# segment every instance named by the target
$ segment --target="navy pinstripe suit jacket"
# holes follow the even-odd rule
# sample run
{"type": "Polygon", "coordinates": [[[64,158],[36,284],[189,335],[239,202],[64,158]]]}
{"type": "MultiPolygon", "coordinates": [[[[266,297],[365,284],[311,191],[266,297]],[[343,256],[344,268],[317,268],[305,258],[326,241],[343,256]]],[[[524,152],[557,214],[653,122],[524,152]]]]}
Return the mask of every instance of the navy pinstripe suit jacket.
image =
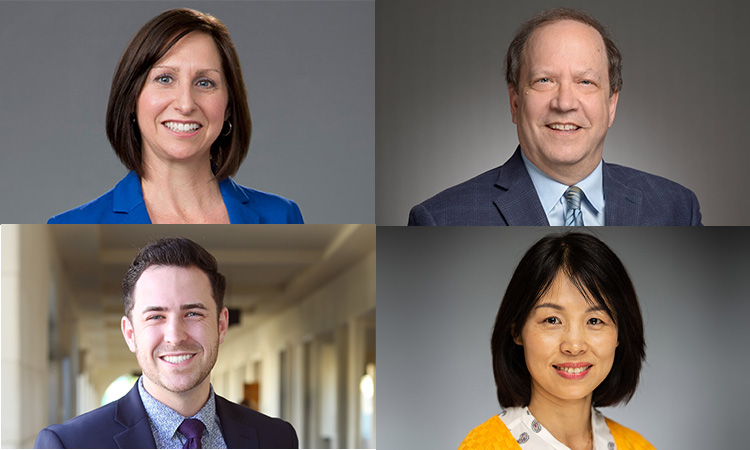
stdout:
{"type": "MultiPolygon", "coordinates": [[[[408,225],[429,225],[448,226],[459,225],[478,226],[482,225],[517,226],[549,225],[547,218],[530,177],[523,163],[519,146],[512,157],[504,164],[467,181],[447,189],[411,208],[408,225]]],[[[617,226],[664,226],[701,225],[701,215],[697,198],[692,191],[670,180],[633,169],[604,162],[602,172],[605,201],[605,224],[617,226]]]]}

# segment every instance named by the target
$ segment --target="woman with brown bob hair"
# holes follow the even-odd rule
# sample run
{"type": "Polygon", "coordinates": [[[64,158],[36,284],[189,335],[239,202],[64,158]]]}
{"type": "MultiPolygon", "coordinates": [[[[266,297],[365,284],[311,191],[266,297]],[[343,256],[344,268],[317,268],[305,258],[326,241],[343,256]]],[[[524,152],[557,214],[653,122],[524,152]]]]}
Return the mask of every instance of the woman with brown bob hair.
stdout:
{"type": "Polygon", "coordinates": [[[635,290],[624,266],[612,250],[600,240],[588,234],[568,233],[547,236],[532,246],[522,258],[511,279],[497,314],[491,339],[493,366],[497,395],[502,411],[469,433],[460,446],[459,450],[504,448],[572,450],[654,449],[642,436],[605,417],[595,408],[629,402],[635,392],[645,352],[643,321],[635,290]]]}
{"type": "Polygon", "coordinates": [[[276,195],[241,186],[230,180],[247,154],[251,135],[251,121],[240,63],[226,26],[213,16],[189,9],[172,9],[154,17],[137,32],[126,48],[116,68],[111,88],[106,121],[107,136],[118,157],[130,171],[114,188],[95,200],[51,218],[47,223],[302,223],[301,211],[294,202],[276,195]]]}

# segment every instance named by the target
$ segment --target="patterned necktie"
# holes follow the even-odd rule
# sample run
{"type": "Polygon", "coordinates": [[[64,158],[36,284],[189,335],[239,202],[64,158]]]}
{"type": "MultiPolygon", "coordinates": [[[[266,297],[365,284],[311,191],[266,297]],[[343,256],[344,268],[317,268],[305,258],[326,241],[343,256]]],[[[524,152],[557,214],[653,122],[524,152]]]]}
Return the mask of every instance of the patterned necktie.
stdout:
{"type": "Polygon", "coordinates": [[[581,205],[582,193],[581,189],[576,186],[572,186],[564,194],[567,203],[567,207],[565,221],[565,226],[582,226],[583,224],[581,205]]]}
{"type": "Polygon", "coordinates": [[[205,425],[198,419],[185,419],[178,428],[178,429],[187,439],[182,449],[202,449],[201,440],[205,425]]]}

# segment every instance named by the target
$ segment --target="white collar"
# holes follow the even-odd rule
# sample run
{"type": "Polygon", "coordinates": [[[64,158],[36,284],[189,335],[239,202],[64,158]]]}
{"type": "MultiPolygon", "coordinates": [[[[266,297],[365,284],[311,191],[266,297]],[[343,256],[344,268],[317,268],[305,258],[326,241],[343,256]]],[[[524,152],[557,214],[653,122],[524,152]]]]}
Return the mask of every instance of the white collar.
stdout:
{"type": "MultiPolygon", "coordinates": [[[[527,407],[510,407],[503,410],[498,416],[506,426],[523,450],[571,450],[558,440],[536,420],[527,407]]],[[[592,413],[591,417],[594,443],[594,450],[616,450],[616,444],[607,424],[604,415],[592,407],[592,413]]]]}

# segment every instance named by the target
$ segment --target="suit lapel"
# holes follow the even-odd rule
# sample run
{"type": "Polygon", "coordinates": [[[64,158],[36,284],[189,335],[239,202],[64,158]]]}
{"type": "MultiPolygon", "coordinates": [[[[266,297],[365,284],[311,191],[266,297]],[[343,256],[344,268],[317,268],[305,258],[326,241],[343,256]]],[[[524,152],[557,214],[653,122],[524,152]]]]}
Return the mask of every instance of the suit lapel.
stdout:
{"type": "Polygon", "coordinates": [[[605,199],[605,225],[610,226],[639,226],[640,220],[643,194],[641,190],[626,185],[618,179],[615,172],[611,171],[606,161],[603,165],[603,178],[602,180],[605,199]]]}
{"type": "Polygon", "coordinates": [[[117,401],[115,412],[115,421],[119,423],[127,429],[113,437],[119,448],[156,448],[148,417],[140,397],[138,390],[138,383],[136,383],[129,393],[117,401]]]}
{"type": "MultiPolygon", "coordinates": [[[[126,214],[128,219],[119,219],[124,223],[151,223],[145,204],[140,180],[136,172],[132,171],[116,185],[114,190],[113,207],[113,213],[126,214]]],[[[231,223],[257,224],[261,221],[259,215],[253,210],[251,200],[229,177],[228,178],[219,183],[220,189],[231,223]]]]}
{"type": "Polygon", "coordinates": [[[230,406],[230,402],[222,397],[215,395],[216,409],[221,425],[223,438],[228,448],[259,448],[258,438],[257,433],[255,428],[247,424],[242,422],[240,418],[233,414],[230,406]]]}
{"type": "Polygon", "coordinates": [[[523,163],[519,146],[513,155],[500,169],[495,185],[500,188],[500,192],[495,196],[494,202],[507,226],[547,226],[549,223],[531,179],[523,163]]]}
{"type": "Polygon", "coordinates": [[[126,216],[119,218],[120,223],[139,223],[150,224],[151,221],[147,211],[143,197],[142,188],[140,183],[140,179],[134,171],[130,171],[115,187],[113,195],[113,213],[126,216]]]}
{"type": "Polygon", "coordinates": [[[251,200],[233,180],[227,178],[219,184],[221,193],[230,219],[230,223],[235,224],[239,223],[244,224],[258,224],[260,221],[260,217],[252,208],[251,200]]]}

